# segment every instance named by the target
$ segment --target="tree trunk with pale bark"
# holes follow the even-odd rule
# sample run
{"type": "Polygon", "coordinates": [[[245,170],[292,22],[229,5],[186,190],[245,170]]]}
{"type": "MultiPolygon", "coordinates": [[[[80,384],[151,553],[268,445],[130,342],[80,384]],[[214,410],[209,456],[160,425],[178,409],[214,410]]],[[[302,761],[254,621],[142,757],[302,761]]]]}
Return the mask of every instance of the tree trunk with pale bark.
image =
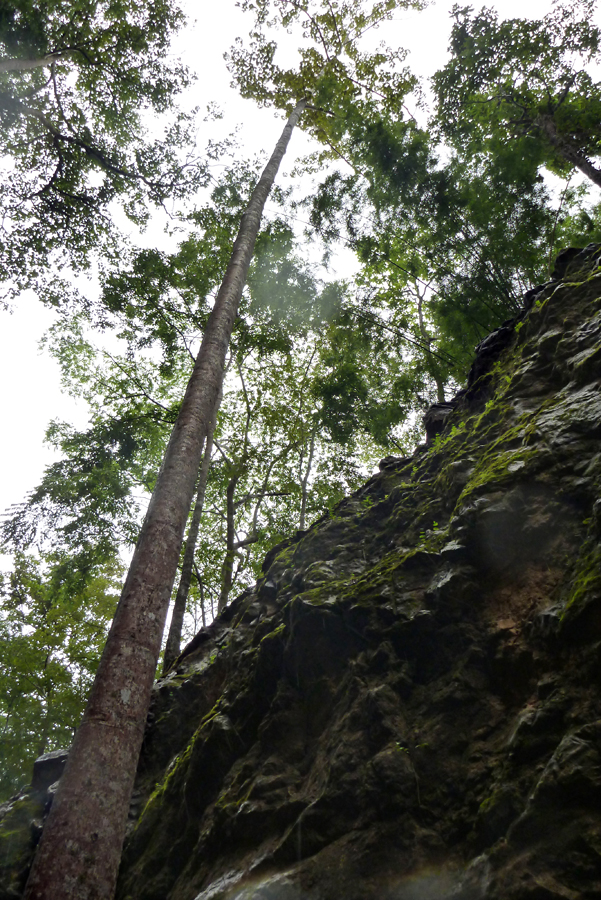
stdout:
{"type": "Polygon", "coordinates": [[[180,654],[181,638],[184,618],[192,576],[194,561],[194,557],[202,514],[213,445],[213,430],[215,423],[213,419],[211,430],[208,436],[200,471],[194,510],[188,531],[181,574],[177,592],[173,607],[172,615],[164,653],[163,674],[166,674],[180,654]]]}
{"type": "Polygon", "coordinates": [[[304,98],[293,111],[244,213],[227,270],[208,323],[196,363],[168,446],[81,725],[77,733],[42,838],[25,891],[25,900],[109,900],[113,898],[131,795],[161,643],[161,639],[204,444],[221,387],[226,353],[254,248],[263,209],[294,128],[307,104],[304,98]]]}
{"type": "Polygon", "coordinates": [[[229,480],[226,491],[226,551],[222,567],[221,588],[218,604],[218,614],[222,611],[227,604],[230,591],[232,587],[234,565],[236,554],[235,514],[236,510],[235,503],[235,492],[242,472],[238,471],[229,480]]]}

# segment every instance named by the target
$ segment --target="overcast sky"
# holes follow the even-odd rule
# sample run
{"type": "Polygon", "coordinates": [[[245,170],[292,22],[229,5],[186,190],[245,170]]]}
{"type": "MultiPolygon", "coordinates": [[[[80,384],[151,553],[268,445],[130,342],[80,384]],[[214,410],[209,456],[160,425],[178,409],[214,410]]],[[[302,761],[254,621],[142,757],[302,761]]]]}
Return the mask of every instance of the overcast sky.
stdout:
{"type": "MultiPolygon", "coordinates": [[[[61,393],[57,363],[38,351],[38,342],[53,320],[52,313],[40,305],[33,295],[23,296],[12,316],[0,310],[0,412],[2,427],[0,446],[0,512],[20,500],[39,483],[44,469],[57,455],[43,443],[44,432],[50,420],[58,418],[83,427],[87,420],[85,408],[61,393]]],[[[220,0],[219,5],[210,0],[189,0],[184,5],[192,21],[179,40],[177,49],[189,66],[198,73],[194,101],[203,107],[214,101],[225,111],[224,126],[229,132],[240,126],[239,138],[248,157],[269,153],[282,127],[282,118],[270,110],[258,110],[252,101],[242,100],[229,86],[230,79],[222,56],[238,35],[245,36],[251,20],[237,9],[234,0],[220,0]]],[[[411,52],[407,62],[416,74],[427,77],[443,64],[450,30],[449,12],[454,0],[437,0],[422,12],[402,12],[378,31],[377,37],[392,46],[403,46],[411,52]]],[[[539,17],[551,8],[551,0],[499,0],[495,5],[503,17],[522,16],[539,17]]],[[[294,135],[291,153],[301,153],[307,149],[307,140],[300,132],[294,135]]],[[[286,173],[291,167],[289,162],[280,174],[278,183],[285,184],[286,173]]],[[[201,147],[210,135],[201,130],[199,137],[201,147]]]]}

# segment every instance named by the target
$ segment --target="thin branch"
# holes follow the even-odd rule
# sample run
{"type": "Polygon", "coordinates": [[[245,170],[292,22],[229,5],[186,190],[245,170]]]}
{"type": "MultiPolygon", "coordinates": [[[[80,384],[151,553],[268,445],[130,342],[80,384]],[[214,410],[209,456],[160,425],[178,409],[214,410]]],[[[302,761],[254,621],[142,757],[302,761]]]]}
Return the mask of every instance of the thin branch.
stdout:
{"type": "Polygon", "coordinates": [[[326,41],[320,26],[312,15],[308,11],[308,10],[295,0],[285,0],[291,5],[306,15],[309,21],[317,31],[327,60],[329,63],[331,60],[326,41]]]}
{"type": "Polygon", "coordinates": [[[149,394],[145,391],[144,387],[140,384],[139,379],[134,375],[106,350],[104,350],[103,354],[110,359],[113,364],[130,379],[134,381],[142,394],[146,399],[154,405],[160,408],[171,415],[172,411],[163,404],[156,400],[149,394]]]}
{"type": "Polygon", "coordinates": [[[323,137],[328,145],[335,154],[343,161],[358,175],[362,174],[341,152],[331,141],[324,129],[317,125],[317,130],[323,137]]]}
{"type": "MultiPolygon", "coordinates": [[[[346,72],[346,77],[354,84],[362,89],[379,97],[388,102],[386,95],[375,89],[353,78],[346,72]]],[[[404,103],[400,104],[413,121],[417,124],[417,120],[404,103]]]]}
{"type": "Polygon", "coordinates": [[[329,8],[331,14],[334,27],[337,36],[340,44],[340,52],[342,52],[344,46],[341,35],[339,30],[336,16],[332,6],[330,0],[327,0],[327,4],[329,8]]]}
{"type": "Polygon", "coordinates": [[[569,92],[575,81],[577,77],[575,73],[567,82],[565,87],[559,96],[554,108],[553,111],[555,111],[564,103],[568,96],[569,92]]]}
{"type": "Polygon", "coordinates": [[[213,442],[218,451],[220,452],[224,460],[228,465],[233,466],[231,459],[227,456],[220,443],[213,437],[213,442]]]}

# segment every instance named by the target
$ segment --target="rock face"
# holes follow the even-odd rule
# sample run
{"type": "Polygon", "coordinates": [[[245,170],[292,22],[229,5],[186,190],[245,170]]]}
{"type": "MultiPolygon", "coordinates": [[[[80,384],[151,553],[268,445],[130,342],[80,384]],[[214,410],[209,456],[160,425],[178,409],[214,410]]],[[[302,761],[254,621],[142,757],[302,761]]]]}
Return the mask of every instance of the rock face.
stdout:
{"type": "Polygon", "coordinates": [[[270,552],[255,590],[238,598],[220,619],[192,642],[173,673],[157,683],[120,880],[119,900],[439,900],[590,898],[601,896],[601,443],[601,282],[595,248],[567,260],[562,282],[549,283],[530,299],[531,311],[504,327],[496,358],[489,351],[434,442],[406,460],[387,459],[382,470],[327,518],[270,552]]]}
{"type": "Polygon", "coordinates": [[[379,473],[327,517],[270,552],[257,588],[238,597],[217,621],[194,638],[171,674],[157,682],[141,761],[118,889],[119,900],[566,900],[601,897],[601,278],[597,246],[571,254],[555,280],[528,298],[530,310],[506,325],[493,353],[491,343],[438,435],[408,459],[387,458],[379,473]]]}
{"type": "Polygon", "coordinates": [[[44,821],[50,807],[67,759],[67,751],[50,751],[40,757],[35,761],[32,781],[29,788],[7,802],[0,805],[0,900],[16,900],[20,898],[30,869],[34,851],[42,832],[44,821]]]}

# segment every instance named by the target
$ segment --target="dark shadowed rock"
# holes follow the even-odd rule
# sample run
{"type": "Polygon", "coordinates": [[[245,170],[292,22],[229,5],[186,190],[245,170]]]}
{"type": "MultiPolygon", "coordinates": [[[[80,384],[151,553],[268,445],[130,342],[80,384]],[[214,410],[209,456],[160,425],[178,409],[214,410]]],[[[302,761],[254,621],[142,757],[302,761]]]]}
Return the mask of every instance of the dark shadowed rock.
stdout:
{"type": "Polygon", "coordinates": [[[440,402],[430,406],[423,418],[423,422],[426,433],[426,439],[427,445],[431,443],[437,435],[441,433],[446,423],[448,418],[457,405],[457,401],[450,401],[448,402],[440,402]]]}
{"type": "Polygon", "coordinates": [[[17,900],[22,894],[35,850],[40,838],[44,823],[56,791],[57,783],[61,776],[68,756],[68,750],[57,750],[45,754],[35,759],[32,783],[28,789],[22,791],[0,806],[0,900],[17,900]]]}
{"type": "Polygon", "coordinates": [[[55,750],[47,753],[37,758],[34,763],[32,783],[33,790],[38,791],[46,790],[60,778],[63,772],[68,756],[68,750],[55,750]]]}
{"type": "Polygon", "coordinates": [[[584,248],[567,248],[561,251],[556,258],[554,268],[551,274],[551,279],[557,281],[572,276],[580,272],[585,272],[587,275],[601,264],[601,244],[595,243],[590,243],[584,248]]]}

